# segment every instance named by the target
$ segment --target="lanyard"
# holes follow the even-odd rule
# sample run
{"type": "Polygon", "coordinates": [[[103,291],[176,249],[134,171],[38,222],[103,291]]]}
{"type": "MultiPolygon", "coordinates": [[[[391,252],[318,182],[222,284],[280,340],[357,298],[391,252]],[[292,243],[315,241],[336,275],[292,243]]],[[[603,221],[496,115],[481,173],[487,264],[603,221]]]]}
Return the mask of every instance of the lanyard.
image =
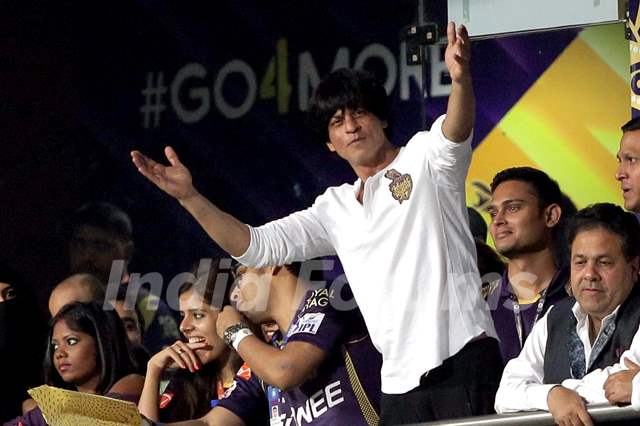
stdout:
{"type": "MultiPolygon", "coordinates": [[[[516,328],[521,350],[524,343],[523,332],[524,334],[520,305],[517,298],[516,294],[511,294],[511,298],[513,303],[513,309],[516,328]]],[[[539,299],[537,304],[536,313],[533,320],[532,326],[537,322],[543,310],[546,297],[546,295],[548,288],[547,286],[542,292],[539,299]]]]}
{"type": "MultiPolygon", "coordinates": [[[[283,424],[282,417],[285,413],[280,412],[280,399],[282,392],[279,388],[271,385],[267,385],[267,390],[266,390],[269,409],[270,426],[282,426],[283,424]]],[[[278,339],[279,332],[275,333],[272,341],[272,345],[281,350],[286,344],[288,339],[288,335],[282,335],[282,339],[278,339]]]]}

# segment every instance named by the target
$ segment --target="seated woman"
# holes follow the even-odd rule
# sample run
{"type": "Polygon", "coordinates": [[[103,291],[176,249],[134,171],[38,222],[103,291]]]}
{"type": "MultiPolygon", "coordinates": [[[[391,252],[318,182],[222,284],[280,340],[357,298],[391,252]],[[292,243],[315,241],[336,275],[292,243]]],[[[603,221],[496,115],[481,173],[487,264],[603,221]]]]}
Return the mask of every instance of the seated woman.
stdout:
{"type": "Polygon", "coordinates": [[[226,287],[216,292],[217,268],[212,268],[207,279],[198,280],[195,284],[187,281],[179,290],[179,303],[181,317],[180,330],[184,337],[184,341],[178,341],[154,355],[148,362],[144,388],[138,407],[142,414],[153,421],[169,422],[203,417],[223,396],[226,390],[233,385],[236,374],[243,363],[234,350],[230,350],[218,336],[216,326],[218,314],[222,307],[229,304],[229,295],[230,283],[222,280],[219,284],[226,287]],[[161,379],[166,370],[172,370],[169,381],[161,379]]]}
{"type": "MultiPolygon", "coordinates": [[[[75,302],[63,307],[51,321],[49,343],[44,363],[44,380],[48,385],[76,391],[90,393],[136,402],[140,395],[145,378],[135,373],[135,366],[130,353],[126,334],[122,322],[114,310],[103,310],[102,305],[94,302],[88,303],[75,302]]],[[[10,421],[7,425],[16,425],[21,424],[25,426],[47,425],[39,408],[35,408],[23,416],[10,421]]]]}

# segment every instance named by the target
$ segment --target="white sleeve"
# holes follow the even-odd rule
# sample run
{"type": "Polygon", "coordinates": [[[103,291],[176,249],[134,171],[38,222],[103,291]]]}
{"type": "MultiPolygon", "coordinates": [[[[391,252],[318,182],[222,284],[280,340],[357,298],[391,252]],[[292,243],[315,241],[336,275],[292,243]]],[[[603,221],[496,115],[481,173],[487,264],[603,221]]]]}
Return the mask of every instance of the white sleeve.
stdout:
{"type": "Polygon", "coordinates": [[[316,212],[316,204],[305,210],[299,211],[281,219],[273,221],[259,227],[249,227],[251,239],[250,244],[245,253],[235,259],[245,265],[255,268],[276,265],[282,265],[317,257],[335,254],[335,250],[329,240],[328,235],[316,212]]]}
{"type": "MultiPolygon", "coordinates": [[[[593,404],[602,403],[608,403],[603,388],[604,384],[609,376],[617,372],[628,369],[624,362],[626,358],[635,363],[640,365],[640,327],[636,332],[632,341],[630,348],[622,354],[619,362],[603,369],[597,369],[586,375],[580,380],[572,379],[568,379],[563,381],[562,385],[577,392],[581,396],[589,403],[593,404]]],[[[633,380],[632,385],[632,395],[631,404],[635,410],[640,410],[640,379],[640,375],[636,375],[633,380]]]]}
{"type": "Polygon", "coordinates": [[[428,140],[419,142],[425,144],[427,163],[433,179],[441,184],[457,187],[464,184],[471,161],[472,152],[471,141],[473,137],[473,131],[465,141],[461,142],[454,142],[446,138],[442,130],[442,126],[446,116],[442,114],[433,124],[429,132],[421,132],[426,135],[428,140]]]}
{"type": "Polygon", "coordinates": [[[636,374],[632,381],[632,390],[631,405],[634,410],[639,411],[640,411],[640,374],[636,374]]]}
{"type": "Polygon", "coordinates": [[[519,356],[509,361],[506,366],[496,395],[495,406],[496,413],[504,413],[521,411],[548,410],[547,396],[549,392],[556,384],[543,384],[544,372],[544,359],[547,337],[547,318],[551,308],[546,315],[535,324],[519,356]]]}

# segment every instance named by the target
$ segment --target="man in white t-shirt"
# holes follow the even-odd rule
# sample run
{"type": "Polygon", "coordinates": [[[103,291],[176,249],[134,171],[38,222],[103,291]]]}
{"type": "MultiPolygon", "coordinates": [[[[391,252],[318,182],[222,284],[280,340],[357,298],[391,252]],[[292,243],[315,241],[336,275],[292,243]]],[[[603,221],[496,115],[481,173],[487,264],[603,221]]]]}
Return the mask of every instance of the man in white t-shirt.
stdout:
{"type": "Polygon", "coordinates": [[[481,296],[473,239],[468,228],[465,201],[465,180],[472,152],[470,143],[475,116],[475,100],[469,68],[470,43],[466,29],[449,23],[445,61],[453,83],[446,116],[439,117],[428,132],[419,132],[402,148],[391,145],[385,133],[388,123],[387,96],[382,85],[367,73],[343,69],[335,71],[322,81],[316,90],[310,112],[319,139],[350,164],[358,178],[354,183],[329,188],[307,209],[259,227],[248,226],[219,209],[195,190],[189,172],[169,146],[165,151],[170,167],[163,166],[136,151],[132,152],[133,161],[142,174],[181,203],[220,246],[242,263],[254,267],[289,264],[294,261],[335,254],[339,256],[375,346],[383,354],[381,415],[383,424],[399,424],[481,414],[492,412],[493,396],[499,381],[501,360],[489,311],[481,296]]]}

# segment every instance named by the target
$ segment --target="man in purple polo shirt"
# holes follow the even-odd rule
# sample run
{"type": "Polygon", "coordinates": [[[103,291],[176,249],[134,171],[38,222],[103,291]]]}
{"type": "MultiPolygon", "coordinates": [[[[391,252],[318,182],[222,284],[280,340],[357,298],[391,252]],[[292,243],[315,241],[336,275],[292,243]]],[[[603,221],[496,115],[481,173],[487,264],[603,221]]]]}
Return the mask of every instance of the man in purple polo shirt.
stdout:
{"type": "Polygon", "coordinates": [[[557,183],[542,171],[528,167],[516,167],[501,171],[494,178],[491,185],[492,195],[489,211],[491,218],[490,230],[497,252],[510,260],[501,279],[491,286],[488,298],[496,330],[500,340],[500,350],[505,363],[518,356],[535,322],[542,317],[548,308],[558,301],[568,296],[564,288],[568,280],[568,268],[557,264],[554,254],[554,234],[557,230],[562,213],[561,206],[562,194],[557,183]]]}
{"type": "Polygon", "coordinates": [[[251,377],[238,377],[223,399],[204,418],[181,423],[179,425],[214,425],[237,426],[255,424],[261,412],[272,426],[347,424],[351,426],[378,425],[379,419],[380,378],[381,356],[372,345],[363,320],[354,302],[350,288],[346,285],[314,286],[298,277],[300,264],[286,266],[255,269],[239,266],[236,270],[236,281],[231,298],[237,309],[227,307],[218,315],[217,326],[219,334],[235,349],[251,368],[251,377]],[[273,319],[279,327],[270,345],[246,326],[247,318],[256,325],[273,319]]]}

